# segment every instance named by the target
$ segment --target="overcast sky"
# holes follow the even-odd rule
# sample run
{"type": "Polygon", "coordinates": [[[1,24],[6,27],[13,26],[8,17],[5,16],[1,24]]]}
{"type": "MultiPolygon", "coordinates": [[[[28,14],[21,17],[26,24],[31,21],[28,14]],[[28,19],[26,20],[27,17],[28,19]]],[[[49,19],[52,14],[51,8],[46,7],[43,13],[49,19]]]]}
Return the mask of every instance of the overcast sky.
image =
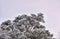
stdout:
{"type": "Polygon", "coordinates": [[[27,14],[28,15],[32,13],[36,14],[41,12],[42,13],[44,14],[46,23],[45,22],[46,28],[49,28],[47,29],[51,31],[51,33],[54,33],[54,37],[58,37],[58,33],[60,32],[59,29],[60,31],[60,0],[0,0],[0,23],[4,21],[10,19],[11,20],[15,19],[13,18],[17,16],[20,14],[20,15],[23,14],[27,14]]]}

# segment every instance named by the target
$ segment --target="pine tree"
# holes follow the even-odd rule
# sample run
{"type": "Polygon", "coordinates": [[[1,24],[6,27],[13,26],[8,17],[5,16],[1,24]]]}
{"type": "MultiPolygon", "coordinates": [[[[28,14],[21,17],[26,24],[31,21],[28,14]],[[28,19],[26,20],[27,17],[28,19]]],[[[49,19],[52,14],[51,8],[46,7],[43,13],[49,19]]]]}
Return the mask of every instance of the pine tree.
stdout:
{"type": "Polygon", "coordinates": [[[49,34],[51,33],[47,30],[46,31],[46,27],[44,25],[40,24],[40,22],[45,23],[43,14],[41,13],[36,14],[38,15],[32,14],[31,15],[31,16],[26,15],[24,14],[20,16],[19,14],[16,18],[15,16],[15,20],[14,18],[13,22],[10,20],[8,20],[4,22],[2,22],[0,29],[0,39],[54,39],[53,36],[53,34],[49,34]]]}

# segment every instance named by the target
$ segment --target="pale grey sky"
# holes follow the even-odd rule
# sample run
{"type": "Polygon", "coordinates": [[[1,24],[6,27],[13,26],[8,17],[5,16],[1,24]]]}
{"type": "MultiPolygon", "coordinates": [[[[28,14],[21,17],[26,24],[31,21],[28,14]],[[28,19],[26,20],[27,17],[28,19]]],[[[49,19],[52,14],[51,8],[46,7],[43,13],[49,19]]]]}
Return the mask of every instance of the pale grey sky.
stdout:
{"type": "Polygon", "coordinates": [[[46,24],[45,22],[46,26],[48,29],[49,30],[53,33],[54,33],[54,37],[58,37],[58,33],[60,32],[60,0],[0,0],[0,23],[4,21],[9,19],[13,20],[14,18],[15,17],[20,14],[27,14],[28,15],[32,13],[36,14],[40,12],[42,12],[44,14],[46,22],[46,24]]]}

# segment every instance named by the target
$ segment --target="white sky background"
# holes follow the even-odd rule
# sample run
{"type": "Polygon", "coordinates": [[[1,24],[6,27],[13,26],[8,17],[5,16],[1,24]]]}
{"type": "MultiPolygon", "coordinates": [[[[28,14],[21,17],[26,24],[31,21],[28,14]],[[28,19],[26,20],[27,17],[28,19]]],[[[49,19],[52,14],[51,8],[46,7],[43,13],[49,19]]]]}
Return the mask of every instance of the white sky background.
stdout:
{"type": "Polygon", "coordinates": [[[28,15],[32,13],[36,14],[40,12],[44,14],[46,23],[45,22],[46,28],[49,28],[47,29],[51,31],[50,32],[54,34],[54,37],[58,37],[58,34],[60,34],[59,31],[60,33],[60,0],[0,0],[0,23],[1,23],[6,20],[10,19],[13,20],[14,18],[15,17],[19,15],[20,14],[27,14],[28,15]]]}

